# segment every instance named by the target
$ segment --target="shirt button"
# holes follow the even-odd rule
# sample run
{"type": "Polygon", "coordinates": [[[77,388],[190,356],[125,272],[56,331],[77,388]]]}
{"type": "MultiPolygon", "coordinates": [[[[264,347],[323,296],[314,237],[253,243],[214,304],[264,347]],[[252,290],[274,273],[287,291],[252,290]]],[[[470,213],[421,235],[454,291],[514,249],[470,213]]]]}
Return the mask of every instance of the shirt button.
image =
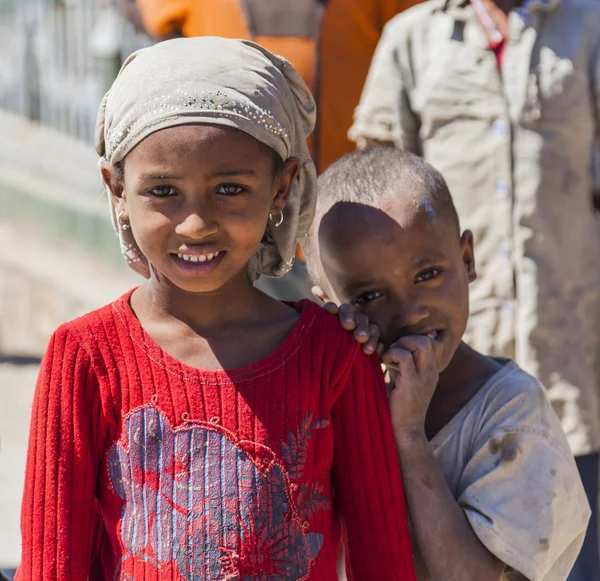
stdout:
{"type": "Polygon", "coordinates": [[[514,312],[514,304],[512,300],[506,300],[503,302],[502,311],[507,314],[510,314],[514,312]]]}
{"type": "Polygon", "coordinates": [[[510,191],[510,188],[508,184],[502,183],[500,183],[496,185],[496,193],[499,197],[503,198],[507,197],[510,191]]]}
{"type": "Polygon", "coordinates": [[[493,131],[496,135],[505,136],[508,134],[508,127],[507,123],[502,120],[497,120],[493,122],[492,129],[493,131]]]}
{"type": "Polygon", "coordinates": [[[503,257],[508,259],[511,255],[511,251],[509,247],[506,245],[502,245],[500,248],[500,253],[503,257]]]}

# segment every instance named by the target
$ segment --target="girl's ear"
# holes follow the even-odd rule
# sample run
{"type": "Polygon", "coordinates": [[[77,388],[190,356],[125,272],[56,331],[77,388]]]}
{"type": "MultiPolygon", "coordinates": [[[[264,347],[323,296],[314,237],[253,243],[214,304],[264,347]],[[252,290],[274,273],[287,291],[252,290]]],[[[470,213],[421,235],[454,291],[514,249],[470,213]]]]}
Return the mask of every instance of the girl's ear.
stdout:
{"type": "MultiPolygon", "coordinates": [[[[102,161],[100,164],[100,169],[103,183],[107,191],[107,194],[111,196],[113,200],[113,204],[118,214],[119,213],[126,213],[126,201],[124,195],[124,181],[122,173],[117,170],[114,166],[107,161],[102,161]]],[[[127,215],[123,217],[127,220],[127,215]]]]}
{"type": "Polygon", "coordinates": [[[461,237],[461,248],[462,260],[466,270],[469,283],[473,282],[477,279],[477,275],[475,266],[474,247],[474,238],[472,233],[470,230],[466,230],[461,237]]]}
{"type": "Polygon", "coordinates": [[[274,194],[271,212],[276,213],[283,211],[291,194],[291,190],[297,179],[300,168],[300,162],[298,158],[294,157],[289,157],[283,164],[275,179],[274,186],[274,194]]]}

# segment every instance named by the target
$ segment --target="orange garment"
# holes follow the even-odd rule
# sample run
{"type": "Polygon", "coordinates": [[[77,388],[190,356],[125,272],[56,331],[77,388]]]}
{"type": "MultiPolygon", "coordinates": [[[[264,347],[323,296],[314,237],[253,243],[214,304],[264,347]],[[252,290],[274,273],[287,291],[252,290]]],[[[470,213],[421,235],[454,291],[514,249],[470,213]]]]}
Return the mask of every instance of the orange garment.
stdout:
{"type": "Polygon", "coordinates": [[[329,0],[322,23],[318,64],[316,60],[316,41],[311,38],[292,36],[285,37],[267,36],[252,37],[238,0],[136,0],[149,34],[158,37],[168,36],[178,31],[185,36],[201,36],[205,35],[252,39],[274,53],[282,55],[292,63],[315,94],[318,106],[317,126],[310,146],[318,169],[321,173],[334,161],[355,147],[345,136],[352,123],[353,112],[358,103],[371,60],[384,24],[397,13],[417,3],[417,0],[329,0]]]}

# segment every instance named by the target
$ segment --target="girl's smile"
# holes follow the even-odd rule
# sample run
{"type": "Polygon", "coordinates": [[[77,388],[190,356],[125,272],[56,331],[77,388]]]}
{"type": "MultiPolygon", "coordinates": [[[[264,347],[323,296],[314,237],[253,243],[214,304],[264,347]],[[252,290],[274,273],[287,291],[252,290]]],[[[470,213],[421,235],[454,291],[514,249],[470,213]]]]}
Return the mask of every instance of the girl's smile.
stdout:
{"type": "Polygon", "coordinates": [[[195,275],[200,275],[209,273],[216,269],[225,257],[226,251],[222,251],[208,252],[207,250],[195,251],[193,250],[174,254],[171,254],[173,261],[183,270],[195,275]]]}

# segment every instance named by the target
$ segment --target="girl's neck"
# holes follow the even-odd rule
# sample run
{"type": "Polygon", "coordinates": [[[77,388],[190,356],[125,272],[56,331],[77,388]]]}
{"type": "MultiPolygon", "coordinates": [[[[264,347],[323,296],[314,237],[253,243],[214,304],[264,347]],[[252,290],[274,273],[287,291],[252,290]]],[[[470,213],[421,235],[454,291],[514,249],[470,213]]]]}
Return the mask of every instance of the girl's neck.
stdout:
{"type": "Polygon", "coordinates": [[[207,336],[216,330],[229,327],[233,322],[245,320],[252,316],[257,316],[263,311],[266,301],[274,301],[253,287],[245,272],[241,273],[216,290],[204,293],[193,293],[185,291],[166,280],[159,280],[153,272],[151,279],[132,296],[132,306],[139,318],[162,320],[173,318],[183,322],[200,335],[207,336]]]}
{"type": "Polygon", "coordinates": [[[164,284],[153,278],[134,292],[131,298],[131,307],[146,332],[158,346],[179,361],[195,368],[209,370],[238,368],[261,360],[275,351],[293,329],[299,317],[298,311],[266,295],[254,288],[244,273],[244,278],[230,281],[218,290],[210,293],[188,293],[170,284],[164,284]]]}

